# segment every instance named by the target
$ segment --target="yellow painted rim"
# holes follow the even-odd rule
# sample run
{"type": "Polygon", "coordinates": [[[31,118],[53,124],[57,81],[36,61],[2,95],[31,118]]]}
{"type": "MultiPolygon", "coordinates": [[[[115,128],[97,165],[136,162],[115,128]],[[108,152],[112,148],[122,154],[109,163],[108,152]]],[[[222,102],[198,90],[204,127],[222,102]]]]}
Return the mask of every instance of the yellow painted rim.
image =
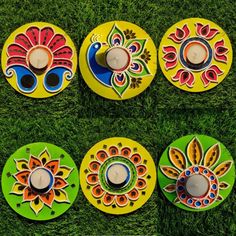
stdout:
{"type": "Polygon", "coordinates": [[[111,214],[124,214],[132,212],[136,210],[142,206],[150,197],[155,188],[156,178],[156,170],[154,162],[151,156],[145,148],[138,143],[130,139],[119,137],[115,137],[113,138],[109,138],[101,141],[96,144],[88,151],[83,160],[80,169],[80,181],[82,190],[84,194],[90,203],[97,208],[102,211],[111,214]],[[133,179],[137,177],[136,182],[134,180],[134,186],[127,187],[127,193],[125,189],[121,190],[107,190],[105,185],[103,185],[103,171],[108,162],[115,163],[125,161],[129,163],[132,159],[133,161],[137,154],[140,158],[141,162],[135,164],[135,168],[140,171],[140,168],[144,166],[144,176],[139,176],[140,172],[137,172],[137,176],[134,174],[129,183],[131,183],[133,179]],[[130,189],[136,188],[136,186],[138,179],[142,179],[146,182],[146,186],[142,189],[137,189],[139,195],[138,199],[134,200],[130,200],[127,196],[130,189]],[[97,185],[101,186],[104,191],[103,195],[98,197],[93,195],[93,190],[97,185]],[[108,193],[116,197],[110,205],[105,205],[106,202],[105,198],[107,192],[108,193]],[[118,199],[121,195],[125,195],[128,200],[127,204],[124,206],[119,205],[118,199]],[[91,174],[95,174],[98,178],[98,182],[94,183],[89,182],[91,174]],[[99,167],[98,171],[91,170],[91,165],[96,162],[99,167]],[[99,158],[101,153],[107,153],[105,161],[101,162],[99,158]],[[109,153],[112,153],[112,148],[114,148],[118,151],[112,155],[109,153]],[[129,154],[124,155],[124,150],[130,150],[129,154]],[[120,158],[120,161],[114,161],[116,157],[120,158]]]}
{"type": "MultiPolygon", "coordinates": [[[[77,56],[76,49],[74,44],[70,38],[63,30],[56,26],[52,24],[44,22],[32,22],[34,23],[29,23],[22,26],[17,29],[9,36],[4,45],[2,52],[2,69],[5,75],[7,80],[12,87],[17,91],[26,96],[34,98],[45,98],[53,96],[57,94],[63,90],[68,86],[72,79],[76,71],[77,65],[77,56]],[[70,69],[63,72],[62,79],[62,84],[59,88],[54,91],[49,90],[45,89],[44,82],[44,76],[49,72],[51,68],[57,68],[55,67],[49,67],[42,73],[35,73],[32,69],[28,64],[24,66],[35,76],[37,80],[37,84],[34,90],[29,92],[24,92],[26,91],[20,89],[19,85],[17,83],[17,77],[16,72],[12,72],[10,77],[6,70],[10,67],[7,62],[11,55],[8,55],[8,46],[15,43],[15,39],[17,35],[22,34],[26,37],[26,30],[32,27],[37,27],[40,31],[39,33],[41,34],[41,30],[47,27],[51,28],[54,32],[54,33],[51,39],[58,34],[64,37],[66,41],[64,46],[65,46],[71,49],[71,56],[69,60],[72,65],[70,69]]],[[[28,52],[31,51],[32,48],[40,46],[47,48],[50,52],[50,48],[42,45],[40,45],[40,41],[38,46],[33,44],[30,50],[26,49],[28,56],[28,52]]],[[[57,65],[61,68],[61,63],[57,65]]],[[[63,56],[59,56],[64,60],[63,56]]],[[[62,51],[60,55],[63,55],[62,51]]]]}
{"type": "Polygon", "coordinates": [[[157,55],[155,46],[149,35],[142,29],[138,26],[129,22],[121,21],[112,21],[100,25],[90,32],[85,39],[80,50],[79,59],[80,70],[84,79],[87,84],[94,92],[103,97],[114,100],[122,100],[131,98],[143,92],[150,84],[156,72],[157,64],[157,55]],[[122,88],[114,86],[114,83],[108,82],[103,83],[106,72],[109,78],[111,78],[112,74],[118,74],[118,72],[111,71],[106,64],[105,59],[106,51],[110,48],[114,47],[109,39],[113,36],[122,38],[122,44],[116,45],[127,49],[130,42],[134,43],[137,41],[145,46],[140,49],[137,57],[133,54],[131,62],[135,62],[137,58],[142,66],[139,67],[146,73],[134,72],[131,77],[130,67],[120,73],[127,75],[131,79],[125,79],[126,82],[124,87],[122,88]],[[97,43],[103,43],[94,57],[98,65],[94,66],[94,64],[88,59],[91,52],[92,55],[92,45],[97,43]],[[94,70],[102,68],[103,73],[99,74],[94,70]]]}
{"type": "Polygon", "coordinates": [[[199,18],[189,18],[179,22],[170,27],[162,38],[159,48],[159,61],[162,71],[167,79],[175,86],[183,90],[190,92],[202,92],[213,88],[223,81],[230,69],[233,55],[231,43],[226,33],[215,23],[205,19],[199,18]],[[202,64],[196,65],[186,62],[188,60],[183,56],[186,49],[185,45],[187,46],[191,41],[194,42],[202,43],[204,47],[209,47],[208,54],[208,60],[205,60],[202,64]]]}

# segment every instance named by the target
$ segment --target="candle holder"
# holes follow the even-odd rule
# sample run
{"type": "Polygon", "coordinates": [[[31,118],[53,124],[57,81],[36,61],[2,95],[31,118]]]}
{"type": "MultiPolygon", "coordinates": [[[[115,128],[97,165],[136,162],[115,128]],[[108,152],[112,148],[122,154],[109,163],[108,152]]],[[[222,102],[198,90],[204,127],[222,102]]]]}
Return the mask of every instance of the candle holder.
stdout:
{"type": "Polygon", "coordinates": [[[2,68],[7,80],[14,89],[24,95],[35,98],[46,98],[57,94],[66,88],[72,79],[75,73],[77,65],[77,56],[75,46],[67,34],[61,29],[51,24],[42,22],[34,22],[22,26],[13,32],[5,42],[2,53],[2,68]]]}
{"type": "Polygon", "coordinates": [[[159,61],[162,71],[167,79],[175,86],[183,90],[190,92],[202,92],[213,88],[223,81],[230,69],[232,62],[232,47],[229,39],[226,33],[217,25],[209,20],[198,18],[189,18],[181,21],[170,27],[163,37],[159,49],[159,61]]]}
{"type": "Polygon", "coordinates": [[[235,178],[235,169],[232,157],[223,144],[212,138],[204,135],[189,135],[181,138],[172,143],[164,152],[161,157],[159,164],[158,179],[161,188],[166,198],[181,209],[193,211],[201,211],[210,209],[220,204],[229,194],[233,187],[235,178]]]}
{"type": "Polygon", "coordinates": [[[150,84],[156,72],[157,59],[156,50],[154,43],[148,34],[138,26],[128,22],[120,21],[112,21],[99,26],[90,32],[84,41],[80,51],[79,62],[81,72],[85,81],[94,92],[106,98],[114,100],[122,100],[131,98],[143,92],[150,84]]]}
{"type": "Polygon", "coordinates": [[[34,220],[49,220],[59,216],[69,209],[77,196],[79,185],[78,171],[75,164],[70,156],[62,149],[54,145],[46,143],[33,143],[22,147],[15,152],[7,161],[4,167],[2,175],[2,188],[4,196],[10,206],[19,214],[27,218],[34,220]]]}
{"type": "Polygon", "coordinates": [[[82,162],[80,170],[80,180],[82,191],[90,203],[100,210],[112,214],[125,214],[136,210],[142,206],[149,198],[154,190],[156,179],[156,172],[155,165],[152,158],[145,148],[136,142],[132,140],[125,138],[116,137],[103,140],[92,147],[85,156],[82,162]]]}

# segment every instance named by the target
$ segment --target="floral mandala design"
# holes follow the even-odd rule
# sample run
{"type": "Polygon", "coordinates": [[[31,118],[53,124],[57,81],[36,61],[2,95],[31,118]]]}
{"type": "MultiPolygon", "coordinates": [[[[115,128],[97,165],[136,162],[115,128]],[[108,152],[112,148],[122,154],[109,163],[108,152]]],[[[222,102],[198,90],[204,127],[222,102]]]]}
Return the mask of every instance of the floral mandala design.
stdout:
{"type": "Polygon", "coordinates": [[[13,175],[16,181],[13,185],[12,189],[11,194],[22,195],[23,199],[22,203],[23,202],[30,202],[30,206],[36,215],[42,210],[45,205],[52,209],[53,202],[55,201],[59,203],[69,203],[68,195],[65,189],[68,185],[67,179],[73,169],[69,167],[64,165],[60,165],[60,159],[52,159],[50,154],[46,148],[36,157],[30,154],[29,160],[23,159],[19,159],[15,160],[16,168],[19,171],[13,175]],[[49,188],[46,192],[39,192],[34,189],[30,182],[30,176],[38,169],[42,169],[48,172],[52,179],[52,183],[49,188]]]}
{"type": "Polygon", "coordinates": [[[170,160],[173,166],[168,166],[164,165],[160,166],[162,173],[168,178],[176,181],[175,183],[169,184],[163,188],[164,191],[172,194],[176,194],[177,196],[174,201],[174,203],[181,203],[185,205],[190,208],[197,209],[209,207],[211,205],[216,201],[221,201],[224,199],[219,192],[230,187],[228,183],[224,181],[220,181],[220,178],[226,175],[233,165],[233,161],[229,160],[216,165],[221,156],[221,151],[219,143],[215,144],[208,149],[205,155],[204,155],[202,146],[199,140],[195,136],[189,143],[187,147],[187,156],[179,149],[175,147],[170,147],[168,154],[170,160]],[[188,179],[193,176],[200,176],[206,180],[207,180],[208,185],[206,193],[201,196],[193,196],[189,194],[186,188],[187,183],[188,179]]]}
{"type": "Polygon", "coordinates": [[[218,77],[224,74],[224,71],[215,64],[214,60],[221,63],[228,64],[228,58],[227,54],[230,50],[225,45],[225,39],[215,42],[215,43],[212,49],[209,42],[218,34],[221,32],[217,29],[213,28],[208,24],[203,24],[199,22],[195,24],[195,35],[191,34],[188,24],[184,24],[181,29],[177,27],[175,31],[169,34],[168,39],[172,40],[174,44],[180,45],[180,49],[178,49],[173,45],[168,45],[161,47],[164,54],[163,59],[165,63],[164,66],[166,71],[171,70],[175,68],[179,65],[182,67],[176,73],[172,75],[172,81],[177,82],[181,85],[185,85],[190,88],[193,88],[196,78],[196,74],[193,72],[200,72],[200,77],[204,87],[208,87],[212,83],[218,83],[218,77]],[[201,62],[195,64],[190,61],[187,57],[187,53],[190,47],[195,44],[202,49],[206,55],[201,62]]]}
{"type": "Polygon", "coordinates": [[[44,89],[50,93],[56,93],[62,89],[64,78],[67,80],[71,80],[73,76],[72,68],[73,64],[72,58],[74,53],[72,48],[68,44],[66,37],[64,35],[56,33],[52,27],[46,26],[41,28],[36,26],[30,26],[23,32],[17,34],[14,38],[14,42],[9,45],[6,50],[7,57],[5,73],[8,78],[11,78],[15,73],[17,87],[22,93],[29,94],[35,91],[40,83],[42,83],[44,89]],[[40,68],[34,67],[39,65],[40,58],[45,58],[40,62],[44,64],[40,68]],[[41,81],[41,76],[43,77],[41,81]]]}
{"type": "Polygon", "coordinates": [[[91,39],[92,42],[87,52],[87,60],[90,70],[93,74],[96,79],[104,85],[112,88],[121,98],[127,90],[131,85],[131,78],[141,78],[152,75],[151,74],[148,64],[151,58],[150,52],[145,47],[148,39],[142,39],[136,38],[136,33],[131,30],[127,29],[123,32],[115,23],[113,27],[109,33],[107,38],[107,42],[98,42],[98,35],[93,35],[91,39]],[[109,68],[108,64],[105,67],[96,62],[96,55],[98,51],[102,46],[108,44],[109,47],[106,52],[106,54],[109,50],[117,48],[124,50],[128,56],[128,61],[127,65],[122,68],[118,70],[109,68]]]}
{"type": "Polygon", "coordinates": [[[97,202],[105,205],[106,206],[119,207],[123,207],[129,204],[132,204],[139,199],[141,192],[145,191],[147,184],[145,179],[148,171],[147,167],[142,161],[142,157],[136,152],[132,153],[131,149],[128,147],[119,148],[113,145],[105,150],[101,150],[96,153],[95,160],[92,160],[89,164],[86,179],[89,189],[91,185],[91,193],[94,198],[98,199],[97,202]],[[122,186],[116,187],[110,184],[107,175],[109,167],[116,165],[117,163],[122,165],[129,170],[129,178],[126,183],[122,186]]]}

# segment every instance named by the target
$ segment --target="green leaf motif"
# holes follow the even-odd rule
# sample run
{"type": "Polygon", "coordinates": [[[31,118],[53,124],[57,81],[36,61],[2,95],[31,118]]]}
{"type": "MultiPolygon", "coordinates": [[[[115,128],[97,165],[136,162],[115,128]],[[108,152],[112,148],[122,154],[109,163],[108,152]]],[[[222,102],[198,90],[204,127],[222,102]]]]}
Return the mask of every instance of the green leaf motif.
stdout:
{"type": "Polygon", "coordinates": [[[116,78],[117,74],[113,73],[111,80],[112,86],[116,93],[121,97],[128,88],[130,84],[130,78],[125,72],[123,75],[125,80],[124,84],[120,85],[116,82],[116,78]]]}
{"type": "Polygon", "coordinates": [[[131,53],[133,58],[137,57],[143,53],[144,49],[144,48],[146,44],[147,39],[132,39],[128,41],[125,46],[128,50],[131,49],[131,50],[136,47],[137,49],[138,47],[138,50],[132,53],[131,51],[131,53]]]}
{"type": "Polygon", "coordinates": [[[142,77],[146,76],[151,75],[151,74],[148,67],[144,61],[140,59],[133,59],[132,63],[134,63],[138,65],[140,69],[141,66],[141,70],[136,70],[132,69],[132,68],[131,66],[128,70],[130,76],[131,75],[133,77],[142,77]]]}
{"type": "Polygon", "coordinates": [[[125,36],[122,31],[118,28],[118,25],[117,27],[115,23],[114,25],[110,32],[108,36],[108,42],[110,47],[112,47],[118,44],[119,46],[123,46],[125,40],[125,36]]]}

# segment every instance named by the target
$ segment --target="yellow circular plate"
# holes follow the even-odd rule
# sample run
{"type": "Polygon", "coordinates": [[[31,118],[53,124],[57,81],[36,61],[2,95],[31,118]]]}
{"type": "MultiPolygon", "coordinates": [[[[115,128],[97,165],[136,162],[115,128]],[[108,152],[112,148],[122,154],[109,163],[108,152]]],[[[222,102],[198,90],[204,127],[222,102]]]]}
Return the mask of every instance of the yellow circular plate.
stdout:
{"type": "Polygon", "coordinates": [[[75,73],[77,65],[77,56],[75,47],[69,36],[61,29],[51,24],[43,22],[34,22],[22,26],[14,31],[5,42],[2,52],[2,68],[7,80],[13,88],[22,94],[34,98],[46,98],[57,94],[66,88],[72,79],[75,73]]]}
{"type": "Polygon", "coordinates": [[[159,51],[159,62],[162,70],[166,78],[175,86],[183,90],[191,92],[202,92],[211,89],[219,84],[225,78],[229,71],[232,63],[232,49],[230,41],[226,33],[217,25],[209,20],[198,18],[191,18],[180,21],[168,29],[163,38],[160,44],[159,51]]]}
{"type": "Polygon", "coordinates": [[[154,189],[156,181],[156,170],[154,162],[152,158],[146,149],[138,143],[130,139],[118,137],[103,140],[94,145],[86,154],[82,162],[80,170],[80,182],[84,194],[91,204],[100,210],[112,214],[125,214],[134,211],[142,206],[150,197],[154,189]]]}
{"type": "Polygon", "coordinates": [[[85,81],[92,90],[99,95],[112,100],[122,100],[131,98],[143,92],[150,84],[156,72],[157,62],[156,48],[150,36],[142,29],[136,25],[128,22],[120,21],[113,21],[100,25],[90,32],[84,41],[81,48],[79,58],[80,69],[85,81]],[[108,57],[108,52],[110,52],[108,57]]]}

